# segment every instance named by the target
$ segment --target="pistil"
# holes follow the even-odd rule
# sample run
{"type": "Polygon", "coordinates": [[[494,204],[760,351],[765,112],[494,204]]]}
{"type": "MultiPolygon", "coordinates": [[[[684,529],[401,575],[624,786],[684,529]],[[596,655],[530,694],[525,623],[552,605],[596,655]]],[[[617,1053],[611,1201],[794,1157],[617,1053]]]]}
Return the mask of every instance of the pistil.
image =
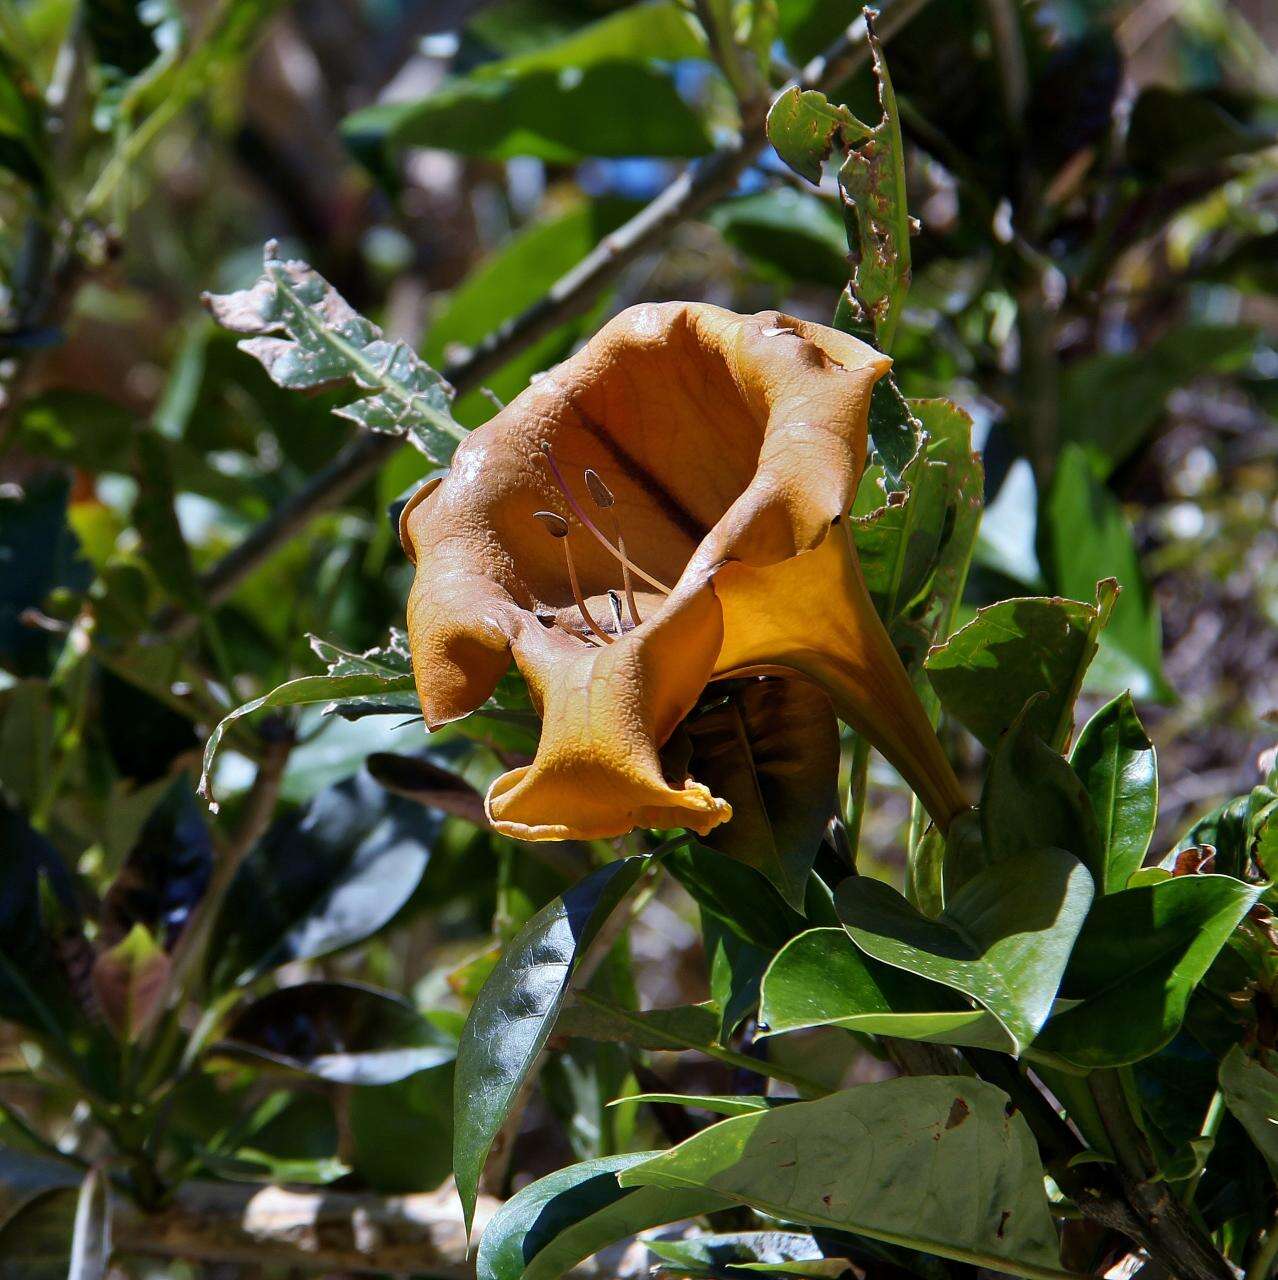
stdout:
{"type": "Polygon", "coordinates": [[[572,511],[591,534],[616,558],[622,563],[624,576],[627,568],[654,588],[666,595],[671,594],[671,588],[646,572],[640,567],[629,562],[624,553],[600,530],[573,495],[554,458],[550,445],[543,441],[540,447],[553,479],[572,511]]]}
{"type": "Polygon", "coordinates": [[[586,604],[580,585],[569,542],[570,526],[564,518],[556,513],[542,510],[534,513],[535,518],[539,520],[550,535],[563,543],[565,558],[569,580],[574,599],[588,629],[605,644],[612,644],[614,639],[597,625],[586,604]]]}

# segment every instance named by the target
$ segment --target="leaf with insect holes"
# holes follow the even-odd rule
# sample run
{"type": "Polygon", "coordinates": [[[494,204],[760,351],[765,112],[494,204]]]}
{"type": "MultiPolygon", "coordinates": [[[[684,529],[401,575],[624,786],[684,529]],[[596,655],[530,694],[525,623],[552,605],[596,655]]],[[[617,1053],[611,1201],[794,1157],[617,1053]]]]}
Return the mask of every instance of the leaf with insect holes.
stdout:
{"type": "Polygon", "coordinates": [[[250,289],[224,295],[204,294],[204,303],[220,326],[249,336],[238,345],[259,361],[276,384],[287,389],[308,390],[348,382],[369,394],[334,411],[369,430],[406,437],[431,460],[445,465],[466,432],[452,417],[453,388],[403,342],[388,340],[378,327],[355,311],[326,280],[303,262],[280,260],[274,240],[265,245],[264,273],[250,289]]]}

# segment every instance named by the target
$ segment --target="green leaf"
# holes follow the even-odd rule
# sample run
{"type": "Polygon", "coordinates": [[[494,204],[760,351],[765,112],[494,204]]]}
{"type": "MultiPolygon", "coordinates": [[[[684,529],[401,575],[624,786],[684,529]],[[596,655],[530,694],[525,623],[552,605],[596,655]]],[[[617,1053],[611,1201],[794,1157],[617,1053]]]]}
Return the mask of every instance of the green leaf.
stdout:
{"type": "Polygon", "coordinates": [[[111,1187],[104,1167],[99,1164],[88,1170],[79,1190],[73,1224],[67,1280],[105,1280],[112,1253],[111,1224],[111,1187]]]}
{"type": "Polygon", "coordinates": [[[1091,878],[1077,858],[1059,849],[1040,848],[992,865],[968,880],[948,901],[945,911],[936,920],[924,916],[889,885],[864,877],[848,878],[836,891],[836,904],[845,928],[859,947],[873,958],[970,995],[993,1014],[1006,1030],[1017,1055],[1031,1042],[1047,1018],[1071,952],[1093,897],[1091,878]]]}
{"type": "Polygon", "coordinates": [[[219,990],[251,982],[288,961],[316,958],[366,939],[390,921],[410,897],[424,873],[441,820],[416,803],[388,794],[364,772],[321,791],[304,809],[279,819],[249,853],[232,883],[214,929],[209,951],[212,985],[219,990]]]}
{"type": "Polygon", "coordinates": [[[1063,1280],[1056,1239],[1043,1189],[1043,1173],[1030,1131],[1003,1092],[980,1081],[955,1078],[901,1078],[842,1091],[812,1102],[797,1102],[759,1114],[727,1119],[620,1175],[621,1185],[708,1189],[780,1219],[854,1233],[1000,1271],[1063,1280]],[[920,1195],[920,1187],[946,1187],[948,1194],[920,1195]]]}
{"type": "Polygon", "coordinates": [[[241,341],[238,347],[258,360],[276,385],[293,390],[307,390],[349,382],[369,394],[334,411],[339,415],[369,430],[405,437],[436,464],[446,464],[466,432],[451,415],[452,387],[402,341],[387,341],[379,328],[353,310],[332,286],[302,261],[280,261],[274,241],[265,246],[264,273],[251,289],[225,295],[204,294],[204,302],[218,324],[235,332],[256,335],[241,341]]]}
{"type": "MultiPolygon", "coordinates": [[[[949,617],[962,592],[979,519],[983,478],[981,465],[970,449],[971,419],[967,413],[946,400],[914,400],[908,406],[927,434],[922,447],[902,472],[896,485],[907,491],[853,521],[852,530],[862,571],[876,607],[911,668],[922,661],[929,647],[948,630],[949,617]]],[[[880,498],[874,485],[866,501],[873,502],[880,498]]]]}
{"type": "Polygon", "coordinates": [[[1079,937],[1061,988],[1061,996],[1081,1003],[1052,1017],[1037,1038],[1033,1049],[1084,1070],[1130,1064],[1156,1052],[1172,1039],[1183,1020],[1190,996],[1227,940],[1260,894],[1261,888],[1221,875],[1187,875],[1098,897],[1079,937]]]}
{"type": "Polygon", "coordinates": [[[44,104],[41,94],[25,67],[5,50],[0,50],[0,169],[8,169],[40,191],[47,182],[46,167],[47,143],[45,139],[44,104]]]}
{"type": "Polygon", "coordinates": [[[488,68],[448,82],[426,99],[367,107],[344,120],[343,133],[350,148],[376,166],[384,154],[412,147],[431,147],[495,159],[529,156],[556,163],[570,163],[589,157],[662,156],[690,158],[708,154],[714,147],[705,123],[680,96],[669,73],[637,62],[617,60],[580,67],[515,69],[503,74],[488,68]],[[617,102],[626,102],[626,111],[616,111],[617,102]]]}
{"type": "Polygon", "coordinates": [[[327,641],[311,637],[311,648],[328,664],[326,675],[298,677],[234,709],[215,726],[205,745],[199,791],[207,800],[213,813],[219,810],[212,791],[212,768],[225,733],[237,721],[260,710],[323,703],[328,704],[326,710],[352,719],[364,714],[421,714],[405,635],[392,630],[389,645],[360,654],[352,654],[327,641]]]}
{"type": "Polygon", "coordinates": [[[556,1029],[557,1034],[582,1037],[598,1041],[613,1041],[644,1050],[678,1052],[717,1044],[721,1020],[719,1010],[711,1003],[691,1004],[642,1011],[625,1009],[607,1004],[592,997],[585,997],[582,1002],[568,1007],[560,1016],[556,1029]]]}
{"type": "Polygon", "coordinates": [[[988,1012],[971,1007],[949,989],[864,954],[842,929],[822,928],[809,931],[792,940],[776,956],[764,977],[759,1021],[767,1036],[817,1026],[835,1026],[871,1034],[1008,1051],[1009,1036],[988,1012]]]}
{"type": "Polygon", "coordinates": [[[416,1073],[454,1060],[456,1043],[439,1031],[410,1004],[399,997],[361,984],[310,980],[263,995],[237,1012],[219,1049],[341,1085],[382,1085],[396,1082],[416,1073]]]}
{"type": "Polygon", "coordinates": [[[727,1207],[730,1199],[699,1188],[621,1187],[616,1175],[650,1159],[652,1152],[604,1157],[557,1171],[523,1188],[501,1206],[486,1228],[476,1259],[477,1280],[555,1280],[607,1245],[647,1229],[727,1207]]]}
{"type": "Polygon", "coordinates": [[[786,186],[721,201],[706,216],[706,220],[730,244],[768,275],[786,281],[805,282],[841,288],[849,275],[846,238],[841,218],[833,205],[825,199],[786,186]]]}
{"type": "MultiPolygon", "coordinates": [[[[980,816],[984,858],[990,862],[1014,861],[1027,849],[1046,845],[1067,851],[1083,863],[1098,888],[1103,885],[1106,872],[1106,855],[1092,804],[1082,781],[1063,757],[1046,745],[1028,724],[1031,708],[1027,707],[1000,741],[991,759],[982,794],[980,816]]],[[[951,883],[947,866],[947,886],[951,883]]]]}
{"type": "Polygon", "coordinates": [[[1157,817],[1158,789],[1156,753],[1141,724],[1129,693],[1122,694],[1097,712],[1083,729],[1070,757],[1072,767],[1085,786],[1097,820],[1102,847],[1106,850],[1103,890],[1108,893],[1126,887],[1129,877],[1141,866],[1152,838],[1157,817]]]}
{"type": "Polygon", "coordinates": [[[1090,594],[1095,581],[1113,576],[1122,590],[1101,638],[1102,651],[1093,672],[1109,686],[1129,686],[1134,697],[1165,699],[1173,694],[1162,673],[1160,613],[1145,579],[1127,521],[1115,497],[1097,480],[1084,449],[1070,443],[1062,450],[1048,493],[1040,508],[1038,537],[1039,553],[1052,587],[1062,595],[1080,598],[1090,594]]]}
{"type": "Polygon", "coordinates": [[[823,93],[791,86],[777,97],[767,115],[767,129],[769,140],[780,158],[796,173],[815,184],[820,182],[824,163],[828,160],[836,144],[844,151],[872,137],[875,130],[862,122],[844,105],[830,103],[823,93]]]}
{"type": "Polygon", "coordinates": [[[732,805],[732,820],[701,838],[706,845],[753,867],[767,877],[791,907],[802,910],[809,876],[826,827],[837,806],[839,739],[837,721],[828,699],[820,688],[799,680],[773,679],[744,682],[703,713],[687,719],[683,727],[692,750],[687,771],[732,805]]]}
{"type": "Polygon", "coordinates": [[[453,1166],[468,1232],[472,1221],[479,1179],[489,1151],[511,1106],[545,1046],[569,991],[575,968],[614,909],[634,885],[649,861],[641,855],[604,865],[539,911],[508,946],[474,1002],[457,1051],[453,1166]]]}
{"type": "Polygon", "coordinates": [[[1084,674],[1096,650],[1096,634],[1103,621],[1104,603],[1098,608],[1073,600],[1030,597],[1005,600],[978,610],[974,619],[929,654],[924,665],[943,707],[991,750],[1034,694],[1045,694],[1027,712],[1029,725],[1047,742],[1064,743],[1073,721],[1073,705],[1084,674]]]}
{"type": "Polygon", "coordinates": [[[1234,1045],[1220,1062],[1219,1081],[1225,1104],[1244,1129],[1264,1158],[1274,1176],[1278,1179],[1278,1075],[1255,1058],[1249,1056],[1240,1045],[1234,1045]]]}

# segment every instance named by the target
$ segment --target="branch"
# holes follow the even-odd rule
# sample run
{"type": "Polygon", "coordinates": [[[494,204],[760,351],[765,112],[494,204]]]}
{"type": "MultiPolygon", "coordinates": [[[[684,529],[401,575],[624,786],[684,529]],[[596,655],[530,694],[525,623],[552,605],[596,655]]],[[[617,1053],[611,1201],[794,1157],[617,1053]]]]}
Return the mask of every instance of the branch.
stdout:
{"type": "MultiPolygon", "coordinates": [[[[491,374],[560,325],[583,314],[621,271],[679,224],[698,215],[730,191],[768,142],[763,111],[748,111],[737,140],[683,171],[665,190],[625,224],[606,237],[532,306],[503,324],[441,373],[461,394],[475,389],[491,374]]],[[[347,444],[332,461],[206,573],[201,583],[210,608],[221,604],[276,549],[323,512],[337,506],[369,480],[402,443],[396,438],[364,434],[347,444]]],[[[864,38],[864,23],[858,19],[826,52],[811,61],[798,79],[801,87],[831,92],[870,62],[870,49],[864,38]]],[[[880,21],[881,40],[885,41],[909,22],[928,0],[895,0],[880,21]]],[[[168,623],[169,634],[184,634],[196,624],[188,617],[177,617],[168,623]]]]}

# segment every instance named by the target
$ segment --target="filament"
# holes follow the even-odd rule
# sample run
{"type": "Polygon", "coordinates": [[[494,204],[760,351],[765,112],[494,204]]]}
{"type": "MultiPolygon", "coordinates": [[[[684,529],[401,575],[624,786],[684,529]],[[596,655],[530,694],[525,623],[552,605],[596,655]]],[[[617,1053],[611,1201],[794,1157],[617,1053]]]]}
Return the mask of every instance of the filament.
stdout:
{"type": "Polygon", "coordinates": [[[574,561],[571,553],[569,537],[570,527],[565,519],[556,513],[547,511],[538,511],[533,514],[553,537],[562,542],[570,585],[575,602],[586,625],[593,634],[606,644],[613,644],[613,639],[597,625],[586,604],[580,585],[574,561]]]}
{"type": "Polygon", "coordinates": [[[554,480],[572,511],[591,534],[616,558],[622,563],[624,577],[628,567],[633,573],[664,594],[669,596],[671,588],[629,561],[624,554],[597,526],[574,497],[557,465],[549,444],[542,441],[541,449],[554,480]]]}

